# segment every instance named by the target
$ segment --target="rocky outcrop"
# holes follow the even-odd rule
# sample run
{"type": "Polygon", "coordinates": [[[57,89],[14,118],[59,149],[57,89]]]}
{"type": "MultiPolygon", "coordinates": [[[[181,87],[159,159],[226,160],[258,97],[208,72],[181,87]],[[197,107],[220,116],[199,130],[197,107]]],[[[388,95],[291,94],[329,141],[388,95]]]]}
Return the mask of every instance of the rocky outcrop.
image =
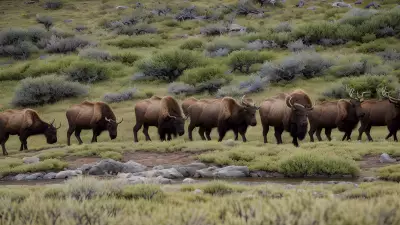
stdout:
{"type": "Polygon", "coordinates": [[[144,165],[137,163],[133,161],[129,161],[125,163],[119,162],[112,159],[104,159],[90,167],[90,169],[89,170],[89,165],[86,165],[84,169],[88,171],[87,173],[90,175],[104,175],[109,174],[128,173],[135,173],[145,171],[146,167],[144,165]]]}

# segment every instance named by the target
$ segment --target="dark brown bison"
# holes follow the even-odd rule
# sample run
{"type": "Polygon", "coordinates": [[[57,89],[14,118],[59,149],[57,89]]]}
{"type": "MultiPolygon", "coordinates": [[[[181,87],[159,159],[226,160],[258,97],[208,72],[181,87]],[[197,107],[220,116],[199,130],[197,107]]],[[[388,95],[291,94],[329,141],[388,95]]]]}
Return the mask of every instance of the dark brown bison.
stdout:
{"type": "Polygon", "coordinates": [[[137,133],[143,125],[143,132],[146,138],[146,141],[151,141],[148,131],[149,126],[154,126],[158,128],[158,133],[161,141],[165,141],[167,135],[167,140],[171,140],[171,135],[177,136],[177,134],[181,137],[184,133],[184,129],[185,117],[183,116],[181,108],[178,103],[174,98],[170,96],[166,96],[162,98],[154,96],[152,98],[140,101],[135,105],[135,109],[136,123],[133,129],[134,137],[134,141],[138,143],[137,133]]]}
{"type": "Polygon", "coordinates": [[[339,131],[344,132],[343,140],[350,140],[352,131],[354,130],[358,123],[360,118],[364,116],[361,106],[361,102],[363,101],[363,95],[368,92],[364,92],[360,95],[358,92],[356,97],[354,94],[354,89],[346,88],[346,89],[350,97],[350,100],[341,99],[337,101],[333,101],[325,102],[315,105],[313,109],[309,112],[308,117],[310,123],[310,127],[309,134],[311,143],[315,140],[313,136],[316,131],[317,140],[322,141],[321,134],[322,129],[325,129],[325,133],[329,141],[331,141],[331,133],[332,129],[338,128],[339,131]]]}
{"type": "Polygon", "coordinates": [[[46,138],[47,144],[53,144],[57,142],[57,129],[59,129],[61,125],[57,128],[53,126],[54,121],[49,123],[42,121],[37,112],[31,109],[25,109],[21,110],[7,110],[0,113],[0,142],[2,147],[3,155],[8,155],[8,152],[6,151],[5,144],[8,139],[10,135],[18,135],[21,143],[20,151],[28,149],[27,144],[27,140],[30,136],[43,134],[46,138]]]}
{"type": "Polygon", "coordinates": [[[255,114],[258,109],[251,99],[246,99],[244,95],[241,100],[240,104],[234,99],[230,97],[225,97],[221,99],[212,99],[201,100],[192,105],[188,109],[188,113],[190,120],[189,128],[188,129],[189,139],[193,141],[192,132],[195,127],[199,127],[199,133],[202,139],[205,140],[204,133],[206,133],[207,139],[211,141],[210,133],[213,128],[218,128],[219,137],[218,141],[222,141],[227,132],[231,129],[235,134],[235,140],[238,140],[238,132],[242,137],[243,142],[247,142],[246,136],[245,136],[248,126],[256,126],[257,123],[255,114]]]}
{"type": "Polygon", "coordinates": [[[278,144],[282,143],[282,136],[283,131],[288,131],[291,135],[293,139],[292,143],[297,147],[299,146],[298,139],[303,140],[307,132],[308,125],[307,116],[308,112],[313,109],[311,100],[305,92],[301,90],[296,90],[288,94],[286,93],[277,94],[279,95],[267,99],[261,104],[259,112],[263,128],[264,143],[267,143],[267,135],[269,130],[269,126],[273,126],[275,129],[275,136],[278,144]]]}
{"type": "Polygon", "coordinates": [[[104,131],[108,130],[111,141],[117,137],[117,130],[118,126],[123,120],[122,118],[120,122],[116,122],[116,117],[109,105],[103,102],[93,102],[85,101],[79,104],[73,105],[67,110],[66,115],[68,121],[69,127],[67,134],[67,142],[70,146],[70,138],[74,131],[79,144],[83,143],[80,137],[81,130],[85,130],[90,129],[93,131],[93,137],[90,143],[97,142],[97,137],[104,131]]]}
{"type": "Polygon", "coordinates": [[[367,136],[369,141],[373,141],[370,132],[372,126],[387,126],[389,133],[384,139],[388,139],[392,136],[394,136],[394,141],[398,142],[397,136],[397,132],[400,127],[400,99],[396,99],[390,96],[388,92],[384,88],[382,91],[382,96],[386,97],[386,100],[367,100],[362,103],[361,106],[365,114],[365,116],[360,119],[361,125],[359,128],[359,133],[358,140],[361,140],[363,132],[365,132],[367,136]]]}
{"type": "Polygon", "coordinates": [[[182,103],[182,110],[184,115],[187,116],[188,116],[188,109],[189,107],[199,101],[197,100],[199,99],[197,99],[193,97],[188,97],[190,98],[186,98],[182,103]]]}

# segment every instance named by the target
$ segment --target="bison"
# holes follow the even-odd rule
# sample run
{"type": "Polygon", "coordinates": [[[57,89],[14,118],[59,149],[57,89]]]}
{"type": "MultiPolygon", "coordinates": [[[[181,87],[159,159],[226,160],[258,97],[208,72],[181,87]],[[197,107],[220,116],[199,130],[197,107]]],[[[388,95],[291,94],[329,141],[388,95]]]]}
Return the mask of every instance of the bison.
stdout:
{"type": "Polygon", "coordinates": [[[339,131],[344,132],[344,137],[343,135],[342,141],[346,139],[350,141],[352,132],[358,124],[360,118],[364,116],[364,113],[361,107],[361,103],[363,102],[363,95],[368,92],[364,92],[360,95],[358,92],[356,97],[354,94],[354,89],[346,88],[346,89],[350,97],[350,100],[341,99],[337,101],[324,102],[314,106],[314,109],[309,112],[308,117],[310,125],[309,135],[310,137],[310,141],[314,143],[314,138],[313,136],[315,132],[317,137],[319,141],[322,141],[321,134],[322,129],[325,129],[325,133],[329,141],[331,141],[331,130],[337,127],[339,131]]]}
{"type": "Polygon", "coordinates": [[[307,116],[308,112],[313,109],[312,103],[310,98],[303,90],[295,90],[289,94],[285,93],[281,93],[271,98],[269,98],[263,101],[260,107],[260,116],[263,128],[264,143],[267,143],[267,135],[269,130],[269,126],[273,126],[275,129],[275,137],[278,144],[282,143],[282,136],[283,131],[289,132],[293,139],[292,143],[297,147],[299,146],[298,139],[303,140],[307,132],[308,125],[307,116]]]}
{"type": "Polygon", "coordinates": [[[238,132],[242,137],[243,142],[247,142],[246,136],[245,136],[248,126],[256,126],[257,123],[255,114],[258,108],[251,99],[246,99],[244,95],[241,100],[240,104],[234,99],[230,97],[225,97],[221,99],[213,99],[215,100],[208,99],[199,101],[188,108],[188,114],[190,119],[190,123],[188,129],[189,139],[193,141],[192,132],[195,127],[199,127],[199,133],[202,139],[205,140],[204,133],[206,133],[207,139],[211,141],[210,133],[213,128],[218,128],[219,137],[218,141],[222,141],[227,131],[232,130],[235,134],[235,140],[238,140],[238,132]]]}
{"type": "Polygon", "coordinates": [[[184,129],[185,117],[183,116],[181,108],[178,103],[174,98],[170,96],[166,96],[162,98],[154,96],[149,99],[142,100],[135,105],[135,109],[136,123],[133,129],[134,137],[134,141],[138,143],[137,133],[143,125],[143,132],[146,138],[146,141],[151,141],[148,131],[149,126],[154,126],[158,128],[158,133],[161,141],[165,141],[167,135],[167,140],[171,140],[171,135],[177,136],[178,133],[181,137],[184,133],[184,129]]]}
{"type": "Polygon", "coordinates": [[[123,117],[120,122],[116,122],[116,117],[109,105],[103,102],[93,102],[85,101],[79,104],[73,105],[67,110],[66,115],[68,121],[69,127],[67,133],[67,144],[70,145],[70,138],[74,131],[79,144],[82,144],[83,142],[80,137],[81,130],[93,129],[93,136],[90,143],[97,142],[97,138],[103,131],[108,130],[111,141],[117,137],[117,128],[120,123],[122,123],[123,117]]]}
{"type": "Polygon", "coordinates": [[[373,141],[370,132],[372,126],[387,126],[389,133],[384,139],[388,139],[392,136],[394,136],[394,141],[398,142],[397,136],[397,132],[400,127],[400,99],[393,98],[389,94],[384,88],[382,91],[382,96],[388,99],[383,100],[367,100],[362,103],[361,106],[365,114],[365,116],[360,119],[361,125],[359,128],[359,133],[358,140],[360,141],[362,137],[363,132],[365,132],[369,141],[373,141]]]}
{"type": "Polygon", "coordinates": [[[25,109],[21,110],[7,110],[0,113],[0,142],[2,147],[3,155],[9,155],[5,147],[5,144],[8,139],[10,135],[18,135],[21,143],[20,151],[24,150],[28,150],[27,143],[28,137],[35,135],[43,134],[46,138],[47,144],[53,144],[57,142],[57,130],[62,126],[56,127],[53,126],[54,120],[50,123],[42,121],[37,112],[31,109],[25,109]]]}

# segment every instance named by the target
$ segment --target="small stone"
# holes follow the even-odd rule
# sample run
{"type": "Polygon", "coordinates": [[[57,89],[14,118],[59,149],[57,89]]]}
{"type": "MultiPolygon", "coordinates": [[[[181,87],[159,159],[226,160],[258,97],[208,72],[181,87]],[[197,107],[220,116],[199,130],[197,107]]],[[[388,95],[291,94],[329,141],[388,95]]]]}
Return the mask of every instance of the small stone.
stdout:
{"type": "Polygon", "coordinates": [[[52,172],[48,173],[43,176],[44,181],[45,180],[55,179],[57,174],[58,173],[52,172]]]}
{"type": "Polygon", "coordinates": [[[233,139],[229,139],[225,141],[222,143],[226,146],[231,147],[233,147],[238,144],[236,143],[235,142],[233,139]]]}
{"type": "Polygon", "coordinates": [[[202,194],[203,192],[203,191],[199,189],[196,189],[192,192],[195,194],[202,194]]]}
{"type": "Polygon", "coordinates": [[[41,160],[37,157],[35,156],[31,157],[25,157],[23,158],[23,162],[26,164],[32,164],[37,163],[41,160]]]}
{"type": "Polygon", "coordinates": [[[139,163],[137,163],[132,160],[129,161],[125,163],[124,164],[124,168],[123,166],[122,172],[131,173],[141,172],[146,170],[147,167],[139,163]]]}
{"type": "Polygon", "coordinates": [[[118,10],[122,10],[127,9],[130,7],[124,6],[116,6],[117,11],[118,10]]]}
{"type": "Polygon", "coordinates": [[[213,167],[206,168],[199,170],[197,170],[194,176],[196,178],[210,178],[214,176],[213,174],[218,168],[213,166],[213,167]]]}
{"type": "Polygon", "coordinates": [[[350,8],[351,8],[353,7],[349,4],[342,2],[335,2],[331,5],[333,6],[336,7],[347,8],[345,7],[350,8]]]}
{"type": "Polygon", "coordinates": [[[166,169],[155,171],[154,176],[163,176],[161,177],[172,179],[183,178],[183,176],[178,170],[174,168],[169,168],[171,169],[166,169]]]}
{"type": "Polygon", "coordinates": [[[196,182],[194,179],[190,178],[185,178],[182,182],[182,183],[187,184],[191,184],[196,182]]]}
{"type": "Polygon", "coordinates": [[[391,158],[387,153],[382,153],[384,154],[381,154],[379,161],[382,163],[392,163],[396,162],[396,159],[391,158]]]}

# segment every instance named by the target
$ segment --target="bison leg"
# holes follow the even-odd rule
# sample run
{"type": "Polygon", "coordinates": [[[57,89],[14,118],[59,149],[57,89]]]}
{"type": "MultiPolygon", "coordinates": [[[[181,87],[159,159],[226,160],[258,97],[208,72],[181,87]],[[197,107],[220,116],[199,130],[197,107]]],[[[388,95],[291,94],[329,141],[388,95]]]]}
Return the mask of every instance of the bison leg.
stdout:
{"type": "Polygon", "coordinates": [[[23,134],[21,134],[19,138],[21,143],[20,150],[21,151],[25,150],[23,149],[28,150],[27,145],[27,137],[23,134]]]}
{"type": "Polygon", "coordinates": [[[171,141],[172,140],[171,133],[168,133],[167,136],[167,141],[171,141]]]}
{"type": "MultiPolygon", "coordinates": [[[[190,123],[188,127],[188,137],[190,141],[193,141],[192,133],[195,127],[196,126],[192,123],[190,123]]],[[[200,134],[200,129],[199,132],[200,134]]]]}
{"type": "Polygon", "coordinates": [[[166,140],[166,133],[164,131],[160,131],[159,134],[160,141],[162,141],[162,142],[166,140]]]}
{"type": "Polygon", "coordinates": [[[275,132],[274,134],[277,142],[277,144],[281,144],[283,143],[281,135],[282,135],[284,129],[281,127],[276,127],[274,128],[275,132]]]}
{"type": "Polygon", "coordinates": [[[79,143],[80,146],[83,142],[80,136],[81,132],[81,129],[76,129],[75,132],[75,136],[77,139],[79,143]]]}
{"type": "MultiPolygon", "coordinates": [[[[143,127],[143,134],[145,135],[146,141],[151,141],[151,139],[148,132],[149,126],[150,125],[144,124],[143,127]]],[[[164,141],[165,139],[165,132],[164,134],[164,141]]]]}
{"type": "Polygon", "coordinates": [[[267,135],[269,131],[269,126],[268,125],[264,125],[263,123],[263,133],[264,143],[268,143],[267,139],[267,135]]]}
{"type": "Polygon", "coordinates": [[[219,137],[218,142],[221,142],[225,136],[227,131],[225,127],[223,126],[219,126],[218,129],[219,137]]]}
{"type": "Polygon", "coordinates": [[[318,141],[322,141],[321,132],[322,132],[322,128],[318,128],[316,131],[316,134],[318,141]]]}
{"type": "Polygon", "coordinates": [[[69,128],[67,132],[67,143],[69,147],[70,145],[70,139],[72,134],[74,133],[75,129],[74,127],[69,127],[69,128]]]}
{"type": "Polygon", "coordinates": [[[309,132],[308,133],[310,138],[310,142],[314,142],[314,137],[313,136],[316,130],[315,126],[311,126],[309,132]]]}
{"type": "Polygon", "coordinates": [[[366,129],[366,125],[362,123],[361,124],[361,125],[358,130],[359,131],[359,135],[357,139],[359,141],[361,141],[362,137],[362,135],[366,129]]]}
{"type": "Polygon", "coordinates": [[[397,130],[395,130],[393,134],[394,138],[394,141],[397,142],[398,142],[397,135],[397,130]]]}
{"type": "Polygon", "coordinates": [[[299,147],[298,141],[296,136],[294,136],[292,142],[295,147],[299,147]]]}
{"type": "Polygon", "coordinates": [[[246,134],[247,130],[247,127],[242,127],[244,128],[239,128],[239,132],[242,138],[243,143],[244,142],[247,142],[246,134]]]}
{"type": "Polygon", "coordinates": [[[142,123],[136,123],[134,127],[133,128],[134,138],[134,142],[138,142],[138,139],[137,134],[140,129],[141,129],[142,125],[142,123]]]}
{"type": "Polygon", "coordinates": [[[206,140],[205,133],[205,129],[203,127],[199,127],[199,131],[198,132],[200,136],[203,141],[206,140]]]}
{"type": "Polygon", "coordinates": [[[5,136],[1,135],[3,136],[2,140],[0,140],[1,145],[4,157],[6,155],[8,155],[8,153],[5,147],[5,144],[9,137],[9,135],[7,134],[3,135],[5,136]]]}
{"type": "Polygon", "coordinates": [[[325,128],[325,134],[330,142],[332,139],[331,140],[331,135],[332,129],[330,128],[325,128]]]}
{"type": "Polygon", "coordinates": [[[370,124],[365,130],[365,132],[367,136],[369,141],[373,141],[373,140],[370,134],[371,126],[370,124]]]}
{"type": "Polygon", "coordinates": [[[211,134],[212,129],[206,129],[205,133],[206,131],[206,134],[207,140],[211,140],[210,134],[211,134]]]}

